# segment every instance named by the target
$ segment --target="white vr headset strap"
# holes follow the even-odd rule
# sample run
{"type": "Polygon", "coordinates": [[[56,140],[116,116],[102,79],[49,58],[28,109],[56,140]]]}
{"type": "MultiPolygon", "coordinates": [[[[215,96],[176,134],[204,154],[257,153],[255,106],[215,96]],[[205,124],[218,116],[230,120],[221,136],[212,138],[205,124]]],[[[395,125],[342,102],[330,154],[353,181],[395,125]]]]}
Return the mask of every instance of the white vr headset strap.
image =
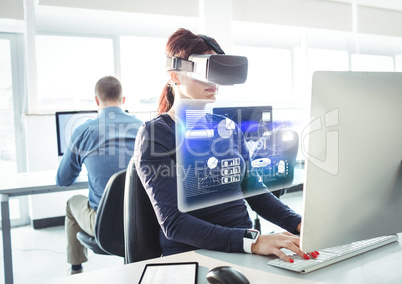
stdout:
{"type": "Polygon", "coordinates": [[[167,71],[182,71],[193,72],[194,68],[194,62],[183,59],[176,57],[167,57],[166,63],[166,67],[167,71]]]}

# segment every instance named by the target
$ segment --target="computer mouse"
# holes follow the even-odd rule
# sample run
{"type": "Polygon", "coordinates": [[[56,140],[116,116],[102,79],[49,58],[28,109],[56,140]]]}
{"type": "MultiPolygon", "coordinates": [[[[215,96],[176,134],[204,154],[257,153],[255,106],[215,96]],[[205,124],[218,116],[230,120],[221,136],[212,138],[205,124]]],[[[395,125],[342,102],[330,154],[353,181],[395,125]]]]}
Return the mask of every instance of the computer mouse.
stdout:
{"type": "Polygon", "coordinates": [[[250,284],[250,283],[243,273],[237,269],[233,267],[227,266],[220,266],[214,268],[210,270],[206,276],[207,279],[209,283],[214,284],[250,284]]]}

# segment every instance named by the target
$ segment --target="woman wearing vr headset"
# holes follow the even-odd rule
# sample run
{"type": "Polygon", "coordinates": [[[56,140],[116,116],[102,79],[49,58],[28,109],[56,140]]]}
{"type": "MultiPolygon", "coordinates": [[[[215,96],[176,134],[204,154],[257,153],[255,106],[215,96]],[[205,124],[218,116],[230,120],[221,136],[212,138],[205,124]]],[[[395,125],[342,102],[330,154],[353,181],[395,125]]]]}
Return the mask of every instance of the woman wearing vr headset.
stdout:
{"type": "Polygon", "coordinates": [[[186,65],[191,55],[224,54],[216,41],[212,38],[201,35],[196,35],[186,29],[178,29],[168,40],[166,47],[167,62],[170,78],[161,95],[159,102],[159,116],[143,125],[137,134],[134,158],[136,169],[143,185],[152,203],[161,228],[159,239],[164,256],[200,248],[228,252],[245,252],[266,255],[274,254],[286,261],[293,262],[291,258],[282,252],[280,248],[286,248],[305,258],[316,257],[319,252],[313,252],[309,255],[301,251],[299,247],[299,237],[292,234],[300,232],[301,217],[284,204],[269,191],[259,195],[246,198],[251,208],[264,218],[288,231],[288,232],[265,235],[259,235],[259,231],[251,230],[252,222],[249,216],[244,200],[240,199],[184,213],[179,211],[177,203],[176,157],[175,126],[175,99],[214,100],[218,90],[219,84],[196,79],[188,71],[186,65]],[[168,175],[166,169],[170,169],[168,175]]]}

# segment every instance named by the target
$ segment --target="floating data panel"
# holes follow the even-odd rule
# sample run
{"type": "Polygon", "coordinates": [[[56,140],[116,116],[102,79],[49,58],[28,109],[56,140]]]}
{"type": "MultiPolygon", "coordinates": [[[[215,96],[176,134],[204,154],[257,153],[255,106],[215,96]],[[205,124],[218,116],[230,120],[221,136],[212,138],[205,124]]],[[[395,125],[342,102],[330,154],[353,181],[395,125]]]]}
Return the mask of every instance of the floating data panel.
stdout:
{"type": "Polygon", "coordinates": [[[267,105],[255,106],[242,106],[233,102],[220,102],[205,100],[178,100],[176,111],[176,167],[178,191],[178,206],[181,211],[185,212],[267,192],[288,187],[293,184],[295,164],[299,146],[298,132],[293,128],[294,122],[281,120],[275,121],[272,107],[267,105]]]}

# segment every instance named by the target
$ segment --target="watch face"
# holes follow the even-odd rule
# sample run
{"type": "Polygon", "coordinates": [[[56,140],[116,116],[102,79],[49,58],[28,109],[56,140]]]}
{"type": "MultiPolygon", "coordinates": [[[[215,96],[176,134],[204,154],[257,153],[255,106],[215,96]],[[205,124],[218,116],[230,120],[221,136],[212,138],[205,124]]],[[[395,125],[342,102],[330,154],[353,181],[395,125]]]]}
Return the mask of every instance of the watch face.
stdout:
{"type": "Polygon", "coordinates": [[[257,237],[258,233],[259,232],[255,231],[247,230],[244,237],[247,238],[251,239],[255,239],[257,237]]]}

